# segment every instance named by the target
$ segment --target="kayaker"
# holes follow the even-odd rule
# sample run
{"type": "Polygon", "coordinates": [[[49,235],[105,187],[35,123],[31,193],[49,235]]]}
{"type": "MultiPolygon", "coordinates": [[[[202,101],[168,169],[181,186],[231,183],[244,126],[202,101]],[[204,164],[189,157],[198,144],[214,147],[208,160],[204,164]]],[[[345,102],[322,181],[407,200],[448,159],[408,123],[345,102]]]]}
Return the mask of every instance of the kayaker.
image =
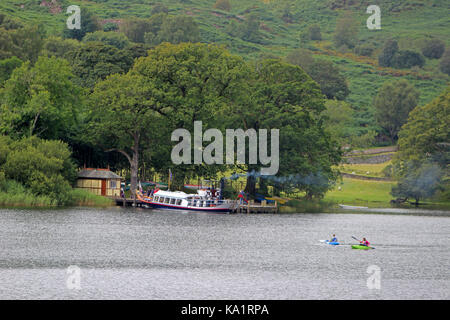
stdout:
{"type": "Polygon", "coordinates": [[[338,242],[338,240],[335,235],[334,233],[333,236],[331,240],[328,242],[338,242]]]}
{"type": "Polygon", "coordinates": [[[364,236],[362,241],[360,241],[360,244],[368,247],[370,246],[369,240],[368,242],[367,240],[364,236]]]}

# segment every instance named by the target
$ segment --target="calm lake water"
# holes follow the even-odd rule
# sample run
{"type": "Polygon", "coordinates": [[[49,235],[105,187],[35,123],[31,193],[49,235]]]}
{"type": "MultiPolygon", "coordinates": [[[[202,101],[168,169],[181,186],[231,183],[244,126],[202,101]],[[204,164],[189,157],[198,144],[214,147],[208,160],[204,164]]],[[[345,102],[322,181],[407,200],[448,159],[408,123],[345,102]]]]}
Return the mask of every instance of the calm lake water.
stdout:
{"type": "Polygon", "coordinates": [[[114,208],[106,209],[77,208],[62,210],[14,210],[0,209],[0,299],[7,299],[368,299],[450,299],[450,251],[448,247],[450,231],[450,217],[438,216],[371,214],[319,214],[229,215],[114,208]],[[368,251],[352,250],[350,246],[329,246],[318,241],[330,237],[333,232],[347,244],[356,242],[350,236],[366,236],[376,249],[368,251]],[[369,266],[380,270],[380,289],[368,289],[367,279],[378,275],[366,273],[369,266]],[[66,271],[69,266],[78,266],[80,271],[79,283],[75,273],[66,271]],[[73,289],[78,282],[81,288],[73,289]]]}

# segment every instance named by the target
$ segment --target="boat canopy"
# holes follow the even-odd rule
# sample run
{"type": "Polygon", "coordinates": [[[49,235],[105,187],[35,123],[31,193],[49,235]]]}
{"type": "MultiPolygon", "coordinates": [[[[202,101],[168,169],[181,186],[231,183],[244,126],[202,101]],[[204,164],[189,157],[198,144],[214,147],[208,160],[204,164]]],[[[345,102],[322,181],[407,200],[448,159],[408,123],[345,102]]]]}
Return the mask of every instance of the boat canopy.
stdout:
{"type": "Polygon", "coordinates": [[[180,191],[167,191],[159,190],[155,193],[154,194],[155,196],[166,197],[176,198],[180,199],[184,199],[190,196],[190,195],[180,191]]]}

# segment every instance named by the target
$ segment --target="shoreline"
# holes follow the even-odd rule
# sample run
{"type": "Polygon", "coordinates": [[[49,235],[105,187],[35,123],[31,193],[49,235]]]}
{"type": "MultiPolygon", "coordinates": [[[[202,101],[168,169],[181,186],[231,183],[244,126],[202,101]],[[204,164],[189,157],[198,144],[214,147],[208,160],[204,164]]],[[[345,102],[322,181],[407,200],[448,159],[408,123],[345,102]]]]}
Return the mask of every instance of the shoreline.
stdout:
{"type": "MultiPolygon", "coordinates": [[[[337,205],[331,206],[315,203],[309,203],[308,207],[289,206],[285,205],[280,207],[280,212],[271,214],[276,215],[307,214],[362,214],[369,215],[373,214],[396,215],[425,216],[431,216],[450,217],[450,209],[448,206],[444,206],[432,208],[425,208],[421,207],[417,208],[412,206],[394,207],[390,206],[382,207],[375,207],[348,209],[337,207],[337,205]]],[[[122,207],[113,204],[109,205],[99,205],[79,204],[81,205],[65,206],[0,206],[0,210],[30,210],[34,211],[55,210],[62,210],[82,208],[93,209],[111,209],[113,208],[122,209],[122,207]]],[[[250,213],[253,215],[268,215],[268,213],[250,213]]],[[[147,210],[154,211],[149,209],[142,209],[136,208],[140,210],[147,210]]]]}

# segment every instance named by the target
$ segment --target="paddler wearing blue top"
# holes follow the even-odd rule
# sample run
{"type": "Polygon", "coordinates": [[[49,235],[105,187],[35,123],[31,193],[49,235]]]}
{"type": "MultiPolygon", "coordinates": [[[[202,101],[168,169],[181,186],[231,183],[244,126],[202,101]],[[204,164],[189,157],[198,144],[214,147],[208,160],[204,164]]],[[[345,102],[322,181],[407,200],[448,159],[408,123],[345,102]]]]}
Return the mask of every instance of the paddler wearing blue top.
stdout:
{"type": "Polygon", "coordinates": [[[328,242],[338,242],[338,240],[335,235],[334,233],[333,236],[331,240],[328,242]]]}

